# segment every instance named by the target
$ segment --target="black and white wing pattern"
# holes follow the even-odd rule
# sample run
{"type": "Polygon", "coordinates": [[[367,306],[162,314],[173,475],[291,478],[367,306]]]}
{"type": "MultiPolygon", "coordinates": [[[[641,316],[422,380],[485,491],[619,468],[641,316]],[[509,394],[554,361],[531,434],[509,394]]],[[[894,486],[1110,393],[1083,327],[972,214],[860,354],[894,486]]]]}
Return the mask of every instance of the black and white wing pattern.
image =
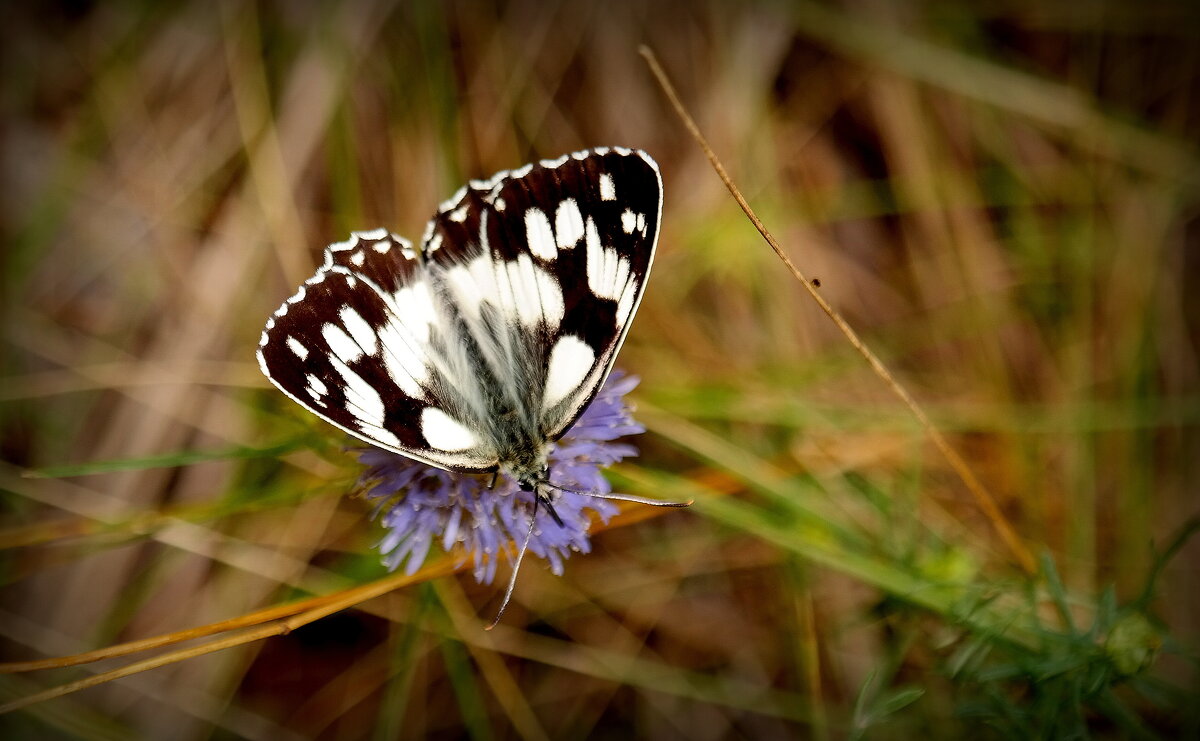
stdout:
{"type": "Polygon", "coordinates": [[[442,468],[462,472],[489,472],[504,468],[525,476],[545,461],[545,449],[574,423],[606,378],[640,302],[654,256],[662,207],[662,187],[657,165],[644,151],[597,147],[470,182],[441,206],[426,228],[420,247],[384,230],[359,233],[326,249],[323,266],[269,319],[257,352],[262,370],[285,394],[326,420],[366,442],[442,468]]]}

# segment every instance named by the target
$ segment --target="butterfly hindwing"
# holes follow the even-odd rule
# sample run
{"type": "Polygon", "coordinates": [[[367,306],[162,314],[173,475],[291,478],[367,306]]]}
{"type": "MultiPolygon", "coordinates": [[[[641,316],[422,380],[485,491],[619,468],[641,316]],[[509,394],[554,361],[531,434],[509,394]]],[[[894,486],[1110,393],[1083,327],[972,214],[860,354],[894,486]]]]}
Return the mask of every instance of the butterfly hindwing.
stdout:
{"type": "Polygon", "coordinates": [[[327,249],[323,266],[271,318],[260,342],[259,359],[265,375],[291,398],[342,429],[370,443],[443,468],[465,472],[490,471],[532,456],[570,427],[605,380],[637,308],[653,258],[661,209],[661,181],[654,161],[640,151],[617,148],[580,152],[471,182],[442,205],[427,227],[420,250],[384,230],[358,234],[327,249]]]}

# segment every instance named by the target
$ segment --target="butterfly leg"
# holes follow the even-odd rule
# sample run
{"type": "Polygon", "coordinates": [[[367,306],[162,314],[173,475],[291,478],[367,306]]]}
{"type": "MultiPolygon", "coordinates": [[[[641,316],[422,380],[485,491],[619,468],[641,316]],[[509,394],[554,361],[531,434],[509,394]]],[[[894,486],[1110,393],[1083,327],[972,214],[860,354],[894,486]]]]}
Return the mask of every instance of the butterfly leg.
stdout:
{"type": "Polygon", "coordinates": [[[561,527],[566,527],[563,521],[556,511],[549,497],[540,494],[535,497],[543,503],[556,523],[561,527]]]}

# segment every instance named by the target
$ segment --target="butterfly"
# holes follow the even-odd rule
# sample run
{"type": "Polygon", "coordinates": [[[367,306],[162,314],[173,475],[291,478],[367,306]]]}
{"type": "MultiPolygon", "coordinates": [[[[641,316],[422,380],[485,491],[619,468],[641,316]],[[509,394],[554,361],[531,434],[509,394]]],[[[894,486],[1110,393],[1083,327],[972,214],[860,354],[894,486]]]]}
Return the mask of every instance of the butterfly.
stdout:
{"type": "MultiPolygon", "coordinates": [[[[461,473],[504,474],[535,495],[530,531],[540,502],[557,521],[547,463],[549,447],[572,426],[606,379],[641,301],[656,251],[663,201],[662,179],[656,161],[640,150],[614,147],[584,150],[469,182],[436,210],[418,246],[383,229],[358,233],[325,249],[323,265],[269,318],[256,352],[263,372],[287,396],[328,422],[367,443],[440,468],[461,473]]],[[[606,495],[611,498],[662,504],[626,495],[606,495]]]]}

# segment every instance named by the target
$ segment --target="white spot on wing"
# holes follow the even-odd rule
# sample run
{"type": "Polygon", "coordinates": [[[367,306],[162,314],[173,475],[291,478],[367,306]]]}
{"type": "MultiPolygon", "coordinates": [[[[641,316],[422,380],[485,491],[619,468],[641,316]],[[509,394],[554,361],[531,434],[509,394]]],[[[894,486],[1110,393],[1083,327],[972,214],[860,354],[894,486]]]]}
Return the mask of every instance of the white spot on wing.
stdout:
{"type": "Polygon", "coordinates": [[[632,210],[627,209],[622,213],[621,218],[623,231],[628,234],[633,232],[636,226],[637,219],[632,210]]]}
{"type": "Polygon", "coordinates": [[[565,305],[560,284],[551,274],[544,270],[534,267],[534,275],[540,300],[543,319],[551,330],[555,329],[560,325],[565,313],[565,305]]]}
{"type": "Polygon", "coordinates": [[[615,185],[611,175],[607,173],[601,173],[599,181],[600,193],[602,201],[611,201],[616,200],[616,194],[615,185]]]}
{"type": "Polygon", "coordinates": [[[565,309],[561,286],[551,274],[536,265],[528,255],[520,255],[517,260],[497,262],[485,254],[477,257],[465,266],[457,266],[445,272],[445,282],[456,305],[473,321],[480,319],[482,303],[487,302],[505,317],[528,327],[534,327],[542,319],[551,330],[561,323],[565,309]]]}
{"type": "Polygon", "coordinates": [[[417,342],[401,322],[393,318],[389,323],[380,328],[379,335],[385,369],[391,379],[402,392],[415,399],[424,399],[424,393],[421,383],[427,379],[428,373],[425,355],[421,350],[422,344],[417,342]]]}
{"type": "Polygon", "coordinates": [[[543,410],[548,410],[578,389],[585,381],[595,361],[595,353],[589,345],[573,335],[565,335],[558,340],[550,354],[543,400],[543,410]]]}
{"type": "Polygon", "coordinates": [[[372,246],[375,251],[381,254],[385,254],[389,251],[391,246],[390,242],[384,241],[380,241],[373,244],[372,246]]]}
{"type": "Polygon", "coordinates": [[[369,240],[381,240],[388,236],[387,230],[383,228],[377,228],[377,229],[366,231],[358,231],[352,232],[352,236],[360,239],[369,240]]]}
{"type": "Polygon", "coordinates": [[[485,256],[481,256],[472,261],[468,266],[456,265],[445,272],[445,280],[456,303],[465,313],[473,318],[478,318],[481,304],[489,287],[494,288],[494,277],[490,277],[491,261],[485,256]]]}
{"type": "Polygon", "coordinates": [[[298,358],[302,361],[306,359],[309,353],[308,349],[293,337],[289,337],[285,340],[287,345],[298,358]]]}
{"type": "Polygon", "coordinates": [[[541,302],[538,292],[537,269],[528,255],[522,253],[516,261],[504,262],[504,274],[500,282],[501,301],[507,315],[516,319],[526,326],[534,326],[541,315],[541,302]]]}
{"type": "Polygon", "coordinates": [[[599,298],[617,300],[629,279],[630,269],[628,260],[619,256],[616,250],[602,246],[594,220],[589,218],[586,225],[586,243],[587,249],[586,266],[589,289],[599,298]]]}
{"type": "Polygon", "coordinates": [[[357,420],[366,425],[382,427],[385,417],[385,408],[379,392],[338,358],[329,357],[333,369],[342,377],[343,383],[342,389],[346,399],[346,408],[357,420]]]}
{"type": "MultiPolygon", "coordinates": [[[[379,423],[371,421],[377,418],[373,415],[374,409],[372,409],[372,413],[361,417],[355,414],[358,429],[368,436],[385,444],[399,445],[399,440],[382,426],[383,420],[382,416],[378,417],[379,423]]],[[[377,411],[383,412],[382,401],[377,411]]],[[[354,413],[353,408],[350,412],[354,413]]]]}
{"type": "Polygon", "coordinates": [[[526,240],[531,252],[536,256],[544,260],[554,260],[557,256],[557,249],[555,243],[555,238],[548,219],[546,213],[539,208],[534,207],[527,210],[525,216],[526,240]]]}
{"type": "Polygon", "coordinates": [[[366,354],[374,355],[377,349],[377,336],[374,330],[353,307],[347,305],[340,310],[339,317],[353,339],[366,354]]]}
{"type": "Polygon", "coordinates": [[[430,372],[428,366],[429,359],[426,347],[429,341],[431,326],[436,319],[436,311],[428,285],[423,281],[397,291],[391,297],[391,315],[385,325],[378,330],[379,343],[382,349],[382,356],[388,375],[404,393],[416,399],[425,398],[422,384],[428,380],[430,372]]]}
{"type": "Polygon", "coordinates": [[[626,283],[619,299],[616,314],[616,322],[618,327],[625,326],[629,319],[633,309],[636,290],[636,284],[632,280],[626,283]]]}
{"type": "Polygon", "coordinates": [[[361,267],[363,265],[365,258],[365,253],[361,251],[356,251],[350,256],[350,261],[353,265],[361,267]]]}
{"type": "MultiPolygon", "coordinates": [[[[614,298],[620,295],[624,287],[629,283],[630,277],[630,265],[627,259],[621,257],[615,260],[614,274],[612,274],[610,286],[610,295],[614,298]]],[[[618,257],[615,250],[610,250],[610,259],[618,257]]]]}
{"type": "Polygon", "coordinates": [[[322,328],[321,333],[333,354],[337,358],[347,363],[353,362],[362,356],[362,349],[338,326],[327,322],[322,328]]]}
{"type": "Polygon", "coordinates": [[[494,207],[496,211],[501,212],[505,211],[506,207],[505,201],[501,198],[497,198],[494,203],[494,207]]]}
{"type": "Polygon", "coordinates": [[[310,374],[306,376],[308,383],[308,388],[310,395],[315,399],[328,393],[328,390],[325,384],[316,376],[310,374]]]}
{"type": "Polygon", "coordinates": [[[646,223],[645,214],[639,213],[637,216],[637,227],[638,231],[644,233],[646,228],[646,223]]]}
{"type": "Polygon", "coordinates": [[[359,424],[359,428],[364,435],[385,446],[390,446],[394,448],[401,448],[401,442],[395,435],[388,430],[378,425],[359,424]]]}
{"type": "Polygon", "coordinates": [[[428,285],[423,280],[396,291],[392,296],[396,315],[418,340],[425,342],[429,337],[429,328],[436,320],[436,311],[428,285]]]}
{"type": "Polygon", "coordinates": [[[478,440],[473,432],[441,410],[433,407],[427,407],[421,413],[421,431],[426,440],[432,448],[451,452],[464,450],[474,447],[478,444],[478,440]]]}
{"type": "Polygon", "coordinates": [[[465,204],[457,208],[448,214],[448,218],[452,221],[459,223],[465,222],[468,212],[468,208],[465,204]]]}
{"type": "Polygon", "coordinates": [[[587,267],[589,276],[599,268],[594,268],[593,264],[602,259],[603,246],[601,244],[599,234],[593,219],[589,217],[586,223],[585,232],[587,252],[587,267]]]}
{"type": "Polygon", "coordinates": [[[572,198],[567,198],[560,203],[556,211],[555,224],[556,242],[558,249],[572,249],[584,235],[584,224],[577,202],[572,198]]]}

